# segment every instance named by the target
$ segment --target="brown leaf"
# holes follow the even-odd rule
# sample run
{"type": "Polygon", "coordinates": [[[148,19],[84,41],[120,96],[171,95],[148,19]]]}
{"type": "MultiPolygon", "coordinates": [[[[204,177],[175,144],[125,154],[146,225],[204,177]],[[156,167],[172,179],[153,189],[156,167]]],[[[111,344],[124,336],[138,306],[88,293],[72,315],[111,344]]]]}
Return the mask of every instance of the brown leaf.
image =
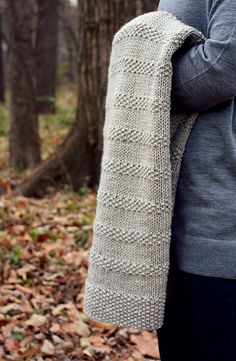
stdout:
{"type": "Polygon", "coordinates": [[[43,343],[42,348],[41,346],[41,351],[45,354],[50,355],[54,355],[55,351],[55,348],[53,344],[47,340],[46,339],[43,343]]]}
{"type": "Polygon", "coordinates": [[[0,308],[0,312],[4,314],[6,314],[12,311],[16,311],[23,312],[23,307],[21,305],[14,303],[10,303],[12,304],[8,304],[0,308]]]}
{"type": "Polygon", "coordinates": [[[56,307],[54,308],[52,312],[54,316],[60,315],[63,310],[66,310],[75,308],[75,306],[71,301],[70,303],[64,304],[60,304],[56,307]]]}
{"type": "Polygon", "coordinates": [[[91,332],[90,331],[88,325],[82,321],[80,321],[75,323],[76,325],[76,333],[81,336],[89,336],[91,332]]]}
{"type": "Polygon", "coordinates": [[[31,288],[22,286],[18,284],[14,286],[16,287],[15,288],[21,292],[28,294],[34,294],[33,290],[31,288]]]}
{"type": "Polygon", "coordinates": [[[23,349],[20,349],[20,350],[19,354],[20,352],[21,357],[24,357],[24,360],[31,360],[33,356],[35,356],[39,354],[40,353],[40,349],[37,345],[33,344],[29,344],[28,346],[23,349]]]}
{"type": "Polygon", "coordinates": [[[16,323],[12,322],[10,323],[5,326],[1,327],[2,335],[3,333],[4,338],[10,338],[12,331],[15,325],[15,324],[16,323]]]}
{"type": "Polygon", "coordinates": [[[130,335],[130,338],[132,342],[136,345],[137,350],[141,352],[144,355],[149,356],[153,358],[160,359],[160,354],[159,354],[157,337],[151,332],[147,331],[143,331],[143,332],[137,335],[130,335]]]}
{"type": "Polygon", "coordinates": [[[67,333],[75,334],[76,331],[76,327],[75,323],[68,322],[68,323],[63,324],[61,328],[67,333]]]}
{"type": "Polygon", "coordinates": [[[27,264],[21,268],[17,270],[17,274],[23,278],[23,280],[26,280],[27,278],[27,274],[32,271],[35,270],[35,266],[30,264],[27,264]]]}
{"type": "Polygon", "coordinates": [[[51,327],[50,326],[50,331],[53,333],[59,332],[60,330],[60,325],[57,323],[53,323],[51,327]]]}
{"type": "Polygon", "coordinates": [[[18,349],[18,342],[12,339],[8,338],[5,341],[5,347],[6,347],[8,351],[13,352],[17,351],[18,349]]]}
{"type": "MultiPolygon", "coordinates": [[[[140,352],[136,351],[132,352],[132,357],[134,361],[144,361],[144,358],[140,352]]],[[[156,361],[154,360],[150,360],[149,358],[149,361],[156,361]]]]}
{"type": "Polygon", "coordinates": [[[25,322],[26,327],[27,326],[40,327],[46,324],[47,322],[47,318],[45,316],[37,314],[33,314],[30,319],[25,322]]]}
{"type": "Polygon", "coordinates": [[[97,352],[98,351],[105,353],[109,353],[108,354],[112,352],[112,348],[107,345],[101,344],[96,344],[98,345],[94,346],[94,348],[97,352]]]}
{"type": "Polygon", "coordinates": [[[91,345],[90,339],[87,337],[81,337],[80,340],[80,346],[83,348],[91,345]]]}

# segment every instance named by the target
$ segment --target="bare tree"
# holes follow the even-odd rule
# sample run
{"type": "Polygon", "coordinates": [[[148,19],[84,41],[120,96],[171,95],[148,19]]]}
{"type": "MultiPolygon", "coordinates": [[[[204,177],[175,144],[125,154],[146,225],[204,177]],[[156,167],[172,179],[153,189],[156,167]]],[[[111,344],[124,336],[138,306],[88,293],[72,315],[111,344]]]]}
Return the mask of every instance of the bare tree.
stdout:
{"type": "Polygon", "coordinates": [[[0,102],[4,102],[5,101],[4,82],[4,75],[3,58],[2,41],[2,12],[1,3],[0,5],[0,102]]]}
{"type": "Polygon", "coordinates": [[[59,0],[37,0],[38,10],[35,51],[36,57],[36,73],[37,95],[37,108],[40,113],[49,113],[54,112],[54,103],[56,91],[57,56],[58,21],[59,13],[59,0]]]}
{"type": "Polygon", "coordinates": [[[159,0],[142,0],[143,6],[143,12],[145,12],[156,11],[158,7],[159,3],[159,0]]]}
{"type": "Polygon", "coordinates": [[[141,15],[141,14],[157,10],[159,2],[159,0],[136,0],[137,4],[137,15],[141,15]]]}
{"type": "Polygon", "coordinates": [[[10,27],[11,37],[11,91],[12,101],[10,135],[10,165],[22,169],[33,166],[40,162],[40,143],[38,129],[38,119],[36,110],[34,72],[35,74],[34,63],[34,58],[32,40],[33,21],[32,16],[32,10],[30,0],[9,0],[9,4],[11,19],[10,27]]]}
{"type": "Polygon", "coordinates": [[[65,49],[64,56],[66,52],[66,58],[68,65],[66,73],[67,77],[70,82],[77,82],[77,52],[78,48],[77,33],[77,12],[75,6],[68,0],[63,0],[63,6],[60,6],[59,18],[60,22],[59,33],[59,49],[60,51],[60,46],[65,49]]]}
{"type": "Polygon", "coordinates": [[[117,1],[111,0],[80,0],[78,8],[79,19],[78,34],[79,47],[78,56],[79,61],[78,66],[78,98],[76,118],[68,134],[65,139],[52,155],[39,166],[28,179],[25,179],[20,187],[20,191],[27,196],[33,196],[40,197],[44,196],[51,186],[58,187],[68,183],[72,189],[79,189],[80,186],[86,185],[94,187],[98,184],[100,172],[100,164],[102,152],[102,131],[104,120],[105,99],[107,80],[107,74],[110,52],[111,42],[114,34],[123,24],[136,16],[137,10],[137,5],[136,1],[122,0],[117,1]]]}

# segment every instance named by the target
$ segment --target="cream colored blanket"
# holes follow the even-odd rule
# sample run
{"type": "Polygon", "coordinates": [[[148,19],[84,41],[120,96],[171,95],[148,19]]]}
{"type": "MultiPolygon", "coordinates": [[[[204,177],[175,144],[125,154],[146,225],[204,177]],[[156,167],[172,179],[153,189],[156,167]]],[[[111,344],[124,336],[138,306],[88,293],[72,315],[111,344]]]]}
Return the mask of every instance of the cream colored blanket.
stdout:
{"type": "Polygon", "coordinates": [[[98,190],[96,214],[93,227],[93,241],[89,257],[88,276],[86,280],[84,294],[84,313],[92,319],[124,327],[132,327],[149,330],[160,328],[163,324],[170,264],[169,253],[171,234],[171,225],[177,184],[183,152],[197,114],[171,113],[172,54],[188,39],[188,44],[193,45],[205,41],[202,33],[176,19],[172,14],[159,10],[138,16],[121,27],[113,38],[108,75],[108,80],[104,129],[104,144],[101,168],[101,176],[98,190]]]}

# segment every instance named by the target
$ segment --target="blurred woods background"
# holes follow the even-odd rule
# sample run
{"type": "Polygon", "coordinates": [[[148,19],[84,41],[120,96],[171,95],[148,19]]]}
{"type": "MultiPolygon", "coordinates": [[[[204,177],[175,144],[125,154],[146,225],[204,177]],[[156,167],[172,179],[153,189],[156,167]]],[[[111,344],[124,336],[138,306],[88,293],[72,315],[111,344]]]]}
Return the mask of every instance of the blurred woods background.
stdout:
{"type": "Polygon", "coordinates": [[[102,132],[105,115],[105,101],[108,68],[112,39],[116,31],[125,23],[142,13],[157,10],[159,0],[57,0],[0,0],[0,360],[29,361],[143,361],[160,360],[156,333],[146,331],[140,332],[132,328],[122,328],[88,319],[83,312],[83,287],[87,276],[88,258],[93,236],[93,224],[96,207],[96,190],[98,185],[103,143],[102,132]]]}
{"type": "Polygon", "coordinates": [[[157,8],[157,0],[82,0],[78,2],[74,0],[0,0],[1,24],[0,40],[1,44],[0,63],[0,99],[8,107],[10,114],[7,120],[5,107],[1,105],[1,135],[8,135],[9,153],[5,155],[11,168],[20,172],[30,169],[23,181],[18,178],[11,179],[10,185],[13,189],[17,188],[24,196],[44,197],[48,192],[66,185],[75,190],[85,185],[92,187],[97,185],[99,177],[102,148],[102,130],[104,119],[104,103],[107,81],[107,74],[111,43],[114,33],[126,22],[138,15],[157,8]],[[49,122],[60,122],[58,126],[68,127],[67,133],[57,139],[52,136],[56,131],[49,122]],[[44,152],[47,136],[45,130],[49,132],[52,143],[59,143],[49,152],[44,152]],[[74,99],[76,97],[76,111],[72,109],[75,104],[74,99]],[[40,115],[54,114],[54,117],[40,115]]]}

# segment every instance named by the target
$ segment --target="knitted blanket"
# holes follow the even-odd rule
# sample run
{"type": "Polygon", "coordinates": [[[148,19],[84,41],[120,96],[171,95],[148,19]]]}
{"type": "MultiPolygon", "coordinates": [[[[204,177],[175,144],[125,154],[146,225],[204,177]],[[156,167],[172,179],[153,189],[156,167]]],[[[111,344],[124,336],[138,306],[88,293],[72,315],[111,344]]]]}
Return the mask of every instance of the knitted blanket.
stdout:
{"type": "Polygon", "coordinates": [[[173,113],[171,107],[172,55],[184,43],[190,46],[205,41],[203,34],[194,28],[183,23],[168,12],[157,10],[136,17],[121,27],[113,38],[109,66],[103,137],[103,150],[100,180],[97,195],[96,213],[93,225],[93,240],[89,256],[88,275],[85,284],[83,306],[84,313],[92,319],[124,327],[132,327],[142,330],[158,329],[163,325],[165,305],[167,294],[170,263],[169,252],[171,236],[171,225],[177,184],[183,152],[197,114],[173,113]]]}

